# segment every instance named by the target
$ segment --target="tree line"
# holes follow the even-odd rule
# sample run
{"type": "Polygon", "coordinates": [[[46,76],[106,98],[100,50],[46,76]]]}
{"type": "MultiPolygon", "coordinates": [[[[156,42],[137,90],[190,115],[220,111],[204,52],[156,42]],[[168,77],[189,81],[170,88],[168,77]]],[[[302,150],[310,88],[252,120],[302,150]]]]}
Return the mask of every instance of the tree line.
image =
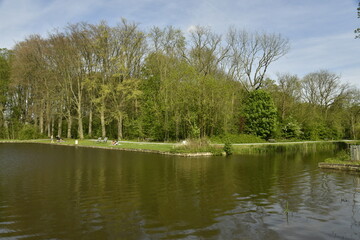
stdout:
{"type": "Polygon", "coordinates": [[[279,34],[231,29],[224,35],[217,34],[207,27],[196,26],[187,34],[172,26],[162,28],[154,27],[147,31],[141,29],[138,24],[123,19],[115,26],[110,26],[105,22],[94,24],[84,23],[70,24],[62,30],[54,30],[45,37],[31,35],[11,49],[0,49],[0,138],[21,138],[25,135],[36,136],[55,136],[71,138],[84,138],[103,137],[165,141],[244,133],[256,135],[265,139],[274,138],[322,139],[357,138],[360,131],[360,95],[358,90],[342,83],[339,76],[326,70],[321,70],[308,74],[301,79],[291,74],[279,74],[276,81],[265,77],[269,66],[289,51],[290,45],[288,40],[279,34]]]}

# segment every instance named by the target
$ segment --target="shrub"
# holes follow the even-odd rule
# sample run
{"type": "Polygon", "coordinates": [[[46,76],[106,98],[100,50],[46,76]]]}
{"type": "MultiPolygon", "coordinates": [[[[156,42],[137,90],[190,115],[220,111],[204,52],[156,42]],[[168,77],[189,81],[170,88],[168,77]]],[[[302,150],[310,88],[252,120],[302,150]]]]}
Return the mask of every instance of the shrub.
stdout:
{"type": "Polygon", "coordinates": [[[215,136],[210,138],[211,142],[216,143],[226,143],[227,141],[233,143],[261,143],[266,141],[264,140],[259,137],[253,135],[247,134],[225,134],[227,135],[223,135],[215,136]]]}
{"type": "Polygon", "coordinates": [[[339,152],[334,156],[336,157],[326,159],[325,162],[332,163],[339,163],[351,161],[351,157],[349,151],[345,150],[343,150],[339,152]]]}
{"type": "Polygon", "coordinates": [[[222,151],[222,149],[220,148],[215,148],[217,147],[211,145],[209,140],[205,138],[200,138],[202,139],[190,139],[186,140],[186,144],[182,144],[177,146],[173,149],[170,151],[173,152],[189,153],[206,152],[210,152],[214,154],[215,155],[220,155],[222,151]]]}
{"type": "Polygon", "coordinates": [[[300,124],[295,120],[290,120],[285,124],[284,124],[281,130],[282,130],[282,136],[287,139],[298,138],[300,137],[302,133],[300,124]]]}
{"type": "Polygon", "coordinates": [[[323,140],[338,139],[340,134],[334,129],[325,125],[326,124],[315,124],[307,127],[304,131],[307,134],[304,134],[304,138],[308,140],[323,140]]]}
{"type": "Polygon", "coordinates": [[[277,111],[272,99],[269,93],[263,90],[256,90],[251,92],[250,91],[248,98],[246,99],[245,104],[243,111],[243,115],[245,118],[245,129],[247,133],[255,135],[260,137],[264,139],[269,139],[273,134],[276,129],[277,119],[277,111]]]}
{"type": "Polygon", "coordinates": [[[36,127],[31,125],[24,125],[21,129],[18,134],[18,138],[21,140],[36,139],[41,137],[41,136],[36,127]]]}
{"type": "Polygon", "coordinates": [[[228,141],[226,141],[224,145],[224,148],[223,149],[227,156],[230,155],[232,155],[233,151],[232,153],[232,146],[230,142],[228,141]]]}

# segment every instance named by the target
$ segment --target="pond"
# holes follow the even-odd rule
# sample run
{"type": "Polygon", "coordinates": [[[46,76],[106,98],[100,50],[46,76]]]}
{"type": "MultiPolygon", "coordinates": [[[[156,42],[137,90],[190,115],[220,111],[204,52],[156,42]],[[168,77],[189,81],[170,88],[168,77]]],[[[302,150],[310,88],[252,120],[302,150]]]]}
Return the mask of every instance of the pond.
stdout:
{"type": "Polygon", "coordinates": [[[0,238],[11,239],[225,239],[360,239],[360,177],[349,173],[339,172],[331,172],[318,169],[317,163],[334,154],[333,152],[301,152],[248,155],[236,155],[228,158],[216,157],[188,158],[145,153],[38,144],[17,144],[0,144],[0,238]]]}

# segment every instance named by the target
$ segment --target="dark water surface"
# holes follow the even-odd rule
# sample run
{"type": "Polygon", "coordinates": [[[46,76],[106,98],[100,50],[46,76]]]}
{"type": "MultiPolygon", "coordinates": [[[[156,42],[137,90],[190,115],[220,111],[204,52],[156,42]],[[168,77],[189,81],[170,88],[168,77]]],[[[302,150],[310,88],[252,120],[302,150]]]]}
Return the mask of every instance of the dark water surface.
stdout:
{"type": "Polygon", "coordinates": [[[0,144],[0,238],[9,239],[225,239],[360,239],[360,177],[349,173],[321,171],[317,167],[317,163],[327,157],[332,156],[333,152],[303,153],[285,153],[254,155],[243,155],[228,157],[185,158],[152,154],[34,144],[0,144]]]}

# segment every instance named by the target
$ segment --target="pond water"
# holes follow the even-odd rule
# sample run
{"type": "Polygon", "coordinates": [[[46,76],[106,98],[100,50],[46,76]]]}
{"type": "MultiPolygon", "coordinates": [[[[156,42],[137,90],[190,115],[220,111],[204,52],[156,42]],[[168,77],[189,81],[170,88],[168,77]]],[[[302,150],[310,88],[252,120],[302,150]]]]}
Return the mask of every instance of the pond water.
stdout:
{"type": "Polygon", "coordinates": [[[0,144],[0,238],[9,239],[225,239],[360,239],[360,177],[349,173],[318,170],[317,163],[334,154],[333,152],[301,152],[252,155],[236,155],[229,158],[221,157],[187,158],[145,153],[36,144],[0,144]]]}

